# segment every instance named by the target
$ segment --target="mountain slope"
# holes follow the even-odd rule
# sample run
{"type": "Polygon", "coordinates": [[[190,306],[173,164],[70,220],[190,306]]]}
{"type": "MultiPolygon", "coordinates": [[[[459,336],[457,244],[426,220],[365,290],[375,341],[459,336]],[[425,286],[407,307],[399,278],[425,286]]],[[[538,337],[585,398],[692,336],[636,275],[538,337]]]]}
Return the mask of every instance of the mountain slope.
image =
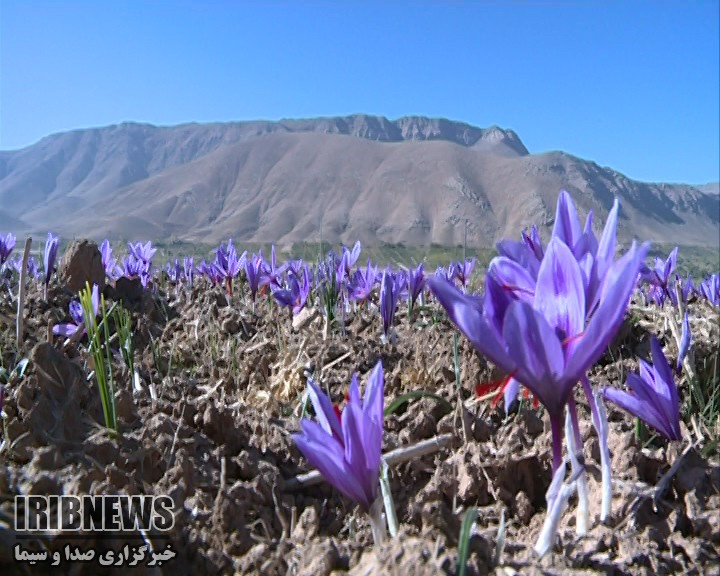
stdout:
{"type": "Polygon", "coordinates": [[[708,246],[720,243],[720,198],[688,185],[651,184],[633,181],[614,171],[560,152],[530,155],[514,132],[497,128],[482,129],[446,120],[411,117],[394,120],[357,114],[350,117],[157,127],[135,123],[52,135],[25,149],[0,153],[0,227],[18,232],[51,230],[64,236],[121,237],[133,239],[175,237],[191,241],[216,242],[231,236],[237,240],[286,243],[320,239],[320,226],[326,240],[456,244],[463,241],[466,218],[470,244],[487,246],[502,236],[516,237],[521,227],[534,223],[551,227],[558,190],[568,188],[582,213],[592,208],[602,220],[611,206],[614,194],[621,198],[620,236],[708,246]]]}

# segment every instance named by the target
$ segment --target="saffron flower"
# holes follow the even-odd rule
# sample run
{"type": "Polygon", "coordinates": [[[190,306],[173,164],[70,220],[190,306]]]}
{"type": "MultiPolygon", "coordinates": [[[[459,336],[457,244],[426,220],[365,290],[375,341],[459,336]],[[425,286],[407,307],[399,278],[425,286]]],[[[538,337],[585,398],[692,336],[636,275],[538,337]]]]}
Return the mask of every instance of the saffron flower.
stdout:
{"type": "Polygon", "coordinates": [[[116,259],[111,257],[112,251],[112,247],[109,240],[105,239],[101,244],[99,248],[100,250],[103,267],[104,267],[106,276],[111,280],[115,280],[117,270],[116,263],[116,259]]]}
{"type": "Polygon", "coordinates": [[[171,282],[178,283],[180,276],[180,266],[179,261],[176,257],[173,262],[167,261],[165,267],[165,272],[168,278],[171,282]]]}
{"type": "Polygon", "coordinates": [[[302,432],[293,434],[292,438],[306,459],[319,470],[326,480],[344,495],[358,504],[365,512],[369,512],[378,499],[379,473],[381,458],[383,423],[383,376],[382,363],[378,362],[369,375],[362,402],[359,393],[356,372],[352,377],[344,409],[340,413],[314,381],[308,380],[308,393],[318,421],[306,419],[300,421],[302,432]]]}
{"type": "Polygon", "coordinates": [[[691,337],[688,314],[686,309],[682,324],[678,355],[676,361],[676,371],[679,375],[681,372],[682,362],[688,351],[691,343],[691,337]]]}
{"type": "Polygon", "coordinates": [[[246,260],[244,265],[248,286],[250,290],[253,307],[254,308],[257,291],[263,279],[265,267],[261,252],[257,254],[253,254],[251,258],[246,260]]]}
{"type": "Polygon", "coordinates": [[[297,276],[291,274],[290,285],[290,289],[285,289],[277,290],[272,293],[279,304],[292,307],[293,314],[299,313],[305,305],[310,289],[310,277],[308,269],[306,265],[303,269],[303,279],[302,284],[297,276]]]}
{"type": "Polygon", "coordinates": [[[720,306],[720,273],[714,273],[704,279],[699,285],[698,290],[713,306],[720,306]]]}
{"type": "Polygon", "coordinates": [[[153,248],[150,240],[143,245],[142,243],[138,242],[134,244],[128,242],[128,253],[132,255],[139,260],[143,262],[149,270],[149,265],[152,257],[157,250],[153,248]]]}
{"type": "Polygon", "coordinates": [[[416,301],[424,289],[426,284],[424,275],[423,262],[422,262],[414,269],[408,269],[407,274],[408,305],[409,313],[412,313],[413,308],[416,301]]]}
{"type": "Polygon", "coordinates": [[[672,370],[656,337],[651,334],[651,343],[652,365],[640,358],[639,374],[633,373],[628,374],[626,384],[631,391],[627,391],[611,388],[605,388],[601,390],[601,395],[606,399],[616,404],[631,414],[641,419],[671,441],[681,439],[678,392],[674,380],[672,370]]]}
{"type": "Polygon", "coordinates": [[[389,336],[398,300],[402,291],[404,278],[398,274],[393,274],[390,270],[385,270],[382,276],[379,295],[379,306],[381,314],[384,336],[389,336]]]}
{"type": "Polygon", "coordinates": [[[227,297],[230,298],[232,294],[232,280],[240,271],[245,265],[247,258],[247,253],[243,252],[238,258],[236,250],[232,244],[231,238],[229,239],[226,247],[221,244],[216,250],[216,258],[212,265],[218,277],[225,280],[225,285],[227,297]]]}
{"type": "Polygon", "coordinates": [[[365,270],[359,268],[350,275],[348,289],[348,298],[352,301],[364,301],[368,299],[374,287],[378,274],[377,266],[372,266],[369,258],[365,270]]]}
{"type": "Polygon", "coordinates": [[[50,278],[53,272],[58,249],[58,238],[53,236],[52,233],[48,232],[48,236],[45,245],[43,256],[44,275],[45,273],[44,285],[45,299],[47,299],[47,294],[50,278]]]}
{"type": "Polygon", "coordinates": [[[453,264],[455,272],[455,276],[460,282],[464,291],[467,287],[467,283],[474,267],[475,263],[475,258],[461,262],[457,262],[453,264]]]}
{"type": "Polygon", "coordinates": [[[194,272],[193,261],[193,256],[188,256],[183,258],[183,276],[185,280],[186,284],[189,289],[192,289],[194,272]]]}
{"type": "Polygon", "coordinates": [[[456,271],[455,267],[452,263],[446,268],[440,266],[436,267],[435,276],[446,280],[451,283],[453,282],[456,276],[456,271]]]}
{"type": "Polygon", "coordinates": [[[8,232],[4,237],[0,236],[0,266],[6,262],[13,250],[16,244],[16,238],[14,234],[8,232]]]}
{"type": "MultiPolygon", "coordinates": [[[[33,256],[29,254],[26,267],[27,273],[30,278],[35,278],[38,273],[38,268],[33,256]]],[[[22,257],[19,254],[7,263],[14,268],[16,272],[20,273],[22,269],[22,257]]]]}
{"type": "Polygon", "coordinates": [[[349,277],[352,267],[358,259],[361,251],[361,245],[360,241],[357,241],[354,246],[352,250],[351,250],[344,245],[342,245],[342,250],[344,258],[345,270],[349,277]]]}
{"type": "Polygon", "coordinates": [[[462,293],[438,278],[428,280],[430,287],[453,321],[477,349],[515,380],[529,389],[548,408],[553,436],[553,471],[557,470],[561,463],[562,433],[565,407],[571,399],[572,390],[608,345],[621,323],[647,245],[637,248],[634,243],[631,250],[610,267],[601,288],[598,309],[587,325],[585,291],[580,267],[569,247],[556,236],[549,243],[539,270],[537,284],[530,304],[529,298],[502,300],[491,282],[486,288],[485,302],[496,309],[487,311],[478,297],[462,293]]]}
{"type": "Polygon", "coordinates": [[[259,284],[264,285],[268,285],[272,288],[281,288],[281,276],[287,267],[287,263],[277,266],[276,259],[276,254],[274,244],[271,244],[271,252],[270,261],[264,263],[264,273],[259,284]]]}
{"type": "Polygon", "coordinates": [[[654,297],[660,306],[664,301],[666,296],[673,301],[673,292],[668,285],[672,274],[674,271],[676,262],[678,247],[676,246],[671,252],[665,260],[657,257],[655,259],[654,267],[650,268],[644,265],[640,269],[640,278],[652,286],[657,294],[654,297]]]}
{"type": "MultiPolygon", "coordinates": [[[[53,326],[52,330],[53,334],[69,337],[77,332],[83,322],[83,313],[81,303],[77,300],[73,300],[68,304],[69,312],[72,322],[68,323],[60,324],[53,326]]],[[[97,285],[94,283],[91,292],[91,302],[94,313],[97,316],[99,305],[99,290],[97,285]]],[[[85,333],[85,329],[83,326],[81,335],[85,333]]]]}

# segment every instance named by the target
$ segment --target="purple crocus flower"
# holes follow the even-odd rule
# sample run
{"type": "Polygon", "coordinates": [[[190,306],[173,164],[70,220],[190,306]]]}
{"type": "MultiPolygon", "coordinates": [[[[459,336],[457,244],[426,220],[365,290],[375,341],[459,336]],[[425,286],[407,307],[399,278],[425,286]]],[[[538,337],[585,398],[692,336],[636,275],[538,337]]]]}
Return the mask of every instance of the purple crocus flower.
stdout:
{"type": "MultiPolygon", "coordinates": [[[[33,256],[29,255],[26,266],[27,273],[30,278],[35,278],[38,273],[38,268],[33,256]]],[[[22,268],[22,257],[18,254],[13,258],[6,263],[13,268],[16,272],[20,273],[22,268]]]]}
{"type": "Polygon", "coordinates": [[[147,264],[141,260],[137,258],[132,254],[128,254],[121,259],[121,264],[116,266],[116,277],[123,277],[132,278],[136,277],[140,279],[142,285],[146,288],[149,275],[149,268],[147,264]]]}
{"type": "Polygon", "coordinates": [[[193,261],[193,256],[187,256],[183,258],[183,276],[185,280],[188,287],[192,290],[194,272],[193,261]]]}
{"type": "Polygon", "coordinates": [[[306,265],[303,270],[303,280],[301,284],[297,276],[291,274],[290,283],[290,289],[283,289],[274,291],[273,295],[280,305],[291,306],[293,314],[298,314],[305,304],[310,288],[310,274],[306,265]]]}
{"type": "Polygon", "coordinates": [[[378,275],[378,271],[377,266],[372,266],[369,258],[365,270],[360,268],[353,272],[350,277],[348,292],[349,300],[356,301],[365,301],[370,295],[372,291],[378,275]]]}
{"type": "Polygon", "coordinates": [[[143,245],[142,243],[138,242],[134,244],[128,242],[128,253],[132,255],[143,263],[149,269],[150,261],[157,250],[153,248],[150,240],[143,245]]]}
{"type": "Polygon", "coordinates": [[[626,384],[631,392],[612,388],[605,388],[600,392],[604,398],[616,404],[631,414],[641,419],[664,436],[670,440],[681,440],[681,434],[679,420],[679,407],[678,392],[674,382],[672,370],[655,336],[651,334],[651,350],[653,365],[648,364],[645,360],[640,359],[639,375],[634,373],[628,374],[626,384]]]}
{"type": "Polygon", "coordinates": [[[486,286],[485,303],[495,308],[487,311],[476,296],[462,294],[437,278],[428,280],[431,289],[458,327],[483,354],[535,394],[548,410],[553,433],[553,471],[561,464],[562,426],[564,410],[571,397],[573,388],[608,345],[621,323],[636,279],[640,263],[647,250],[646,244],[639,248],[633,243],[631,250],[611,266],[606,275],[597,311],[586,325],[585,291],[580,267],[569,247],[556,236],[549,243],[539,270],[532,303],[525,299],[504,300],[492,283],[486,286]],[[494,291],[488,297],[488,289],[494,291]]]}
{"type": "Polygon", "coordinates": [[[398,300],[402,291],[402,286],[403,280],[402,276],[395,274],[386,269],[383,273],[380,286],[379,301],[379,306],[381,314],[383,327],[383,332],[386,337],[389,336],[398,300]]]}
{"type": "Polygon", "coordinates": [[[33,256],[29,255],[27,263],[27,269],[29,277],[35,279],[38,275],[38,267],[36,262],[33,256]]]}
{"type": "Polygon", "coordinates": [[[669,285],[670,279],[675,267],[678,249],[677,245],[671,252],[666,260],[656,257],[654,267],[650,268],[644,265],[640,269],[640,279],[648,283],[653,287],[662,292],[662,297],[656,297],[656,301],[661,299],[660,306],[664,301],[665,297],[669,297],[674,304],[674,290],[669,285]]]}
{"type": "Polygon", "coordinates": [[[421,261],[415,269],[409,269],[407,273],[408,303],[410,312],[411,312],[417,299],[425,287],[425,280],[423,267],[423,263],[421,261]]]}
{"type": "Polygon", "coordinates": [[[297,260],[288,260],[286,263],[288,274],[294,275],[296,276],[300,276],[300,272],[304,266],[304,262],[301,258],[297,260]]]}
{"type": "Polygon", "coordinates": [[[454,264],[450,263],[447,268],[439,266],[436,268],[435,275],[437,277],[445,279],[448,282],[452,283],[456,276],[456,272],[454,264]]]}
{"type": "MultiPolygon", "coordinates": [[[[579,221],[573,201],[566,191],[562,190],[558,197],[554,227],[552,237],[560,239],[570,248],[580,267],[585,295],[587,319],[591,317],[597,307],[600,288],[608,270],[614,261],[617,219],[619,204],[616,198],[609,214],[600,241],[596,239],[592,231],[592,211],[589,212],[583,232],[581,234],[579,221]]],[[[521,242],[505,240],[497,244],[499,256],[492,260],[488,273],[496,276],[504,288],[514,293],[517,298],[532,302],[534,289],[544,252],[536,228],[529,237],[524,234],[521,242]]]]}
{"type": "Polygon", "coordinates": [[[103,267],[104,267],[106,276],[111,280],[117,279],[117,272],[116,259],[111,257],[112,251],[112,247],[109,240],[105,239],[101,244],[99,248],[100,250],[103,267]]]}
{"type": "Polygon", "coordinates": [[[383,420],[383,376],[382,365],[379,361],[369,374],[362,402],[358,391],[357,374],[353,374],[348,392],[347,404],[340,414],[328,398],[314,382],[308,379],[308,393],[316,414],[317,422],[305,418],[300,421],[302,432],[293,434],[292,438],[307,460],[320,471],[326,480],[344,495],[357,503],[367,513],[378,498],[379,470],[381,459],[383,420]]]}
{"type": "Polygon", "coordinates": [[[675,279],[676,283],[680,281],[680,297],[685,305],[691,292],[694,292],[694,286],[690,274],[688,273],[685,279],[681,279],[677,273],[675,273],[675,279]]]}
{"type": "Polygon", "coordinates": [[[682,362],[688,351],[691,343],[691,335],[687,310],[685,310],[681,331],[681,335],[678,354],[675,367],[678,374],[680,374],[682,366],[682,362]]]}
{"type": "Polygon", "coordinates": [[[253,254],[251,258],[246,260],[244,267],[245,269],[247,281],[251,294],[251,298],[254,305],[258,289],[262,282],[264,274],[264,261],[260,252],[257,254],[253,254]]]}
{"type": "Polygon", "coordinates": [[[496,247],[499,257],[505,258],[509,261],[513,261],[521,268],[526,271],[533,280],[536,280],[540,264],[542,257],[538,258],[536,253],[527,242],[523,241],[509,240],[505,239],[496,243],[496,247]]]}
{"type": "Polygon", "coordinates": [[[542,260],[544,254],[544,250],[542,242],[540,238],[537,226],[533,224],[528,235],[525,230],[521,231],[521,236],[523,241],[528,247],[536,258],[538,262],[542,260]]]}
{"type": "Polygon", "coordinates": [[[474,267],[475,263],[475,258],[462,262],[458,262],[454,263],[455,276],[460,282],[463,288],[466,289],[468,281],[474,267]]]}
{"type": "Polygon", "coordinates": [[[274,244],[271,244],[271,254],[270,261],[264,263],[264,273],[259,284],[268,285],[271,287],[280,288],[281,286],[280,277],[287,267],[287,263],[277,267],[276,258],[276,254],[274,244]]]}
{"type": "Polygon", "coordinates": [[[43,256],[43,262],[45,278],[44,285],[45,297],[47,300],[47,294],[50,278],[53,272],[58,249],[58,238],[52,235],[49,231],[46,241],[43,256]]]}
{"type": "Polygon", "coordinates": [[[165,267],[165,271],[168,277],[171,282],[178,282],[180,277],[180,266],[179,261],[176,257],[173,262],[167,261],[165,267]]]}
{"type": "Polygon", "coordinates": [[[358,259],[361,251],[361,245],[360,241],[356,241],[356,242],[352,250],[351,250],[344,245],[342,245],[342,251],[345,258],[344,263],[346,272],[349,277],[351,269],[358,259]]]}
{"type": "MultiPolygon", "coordinates": [[[[76,333],[83,321],[83,312],[81,304],[78,300],[73,300],[68,304],[69,312],[72,322],[53,326],[52,330],[53,334],[69,337],[76,333]]],[[[94,283],[91,292],[91,302],[93,311],[97,317],[99,305],[99,290],[97,285],[94,283]]],[[[83,326],[82,335],[86,332],[83,326]]]]}
{"type": "Polygon", "coordinates": [[[244,252],[238,258],[237,253],[230,239],[229,239],[226,247],[221,244],[216,251],[216,258],[212,265],[215,270],[218,277],[225,280],[226,291],[228,298],[232,296],[232,280],[240,271],[245,265],[248,253],[244,252]]]}
{"type": "Polygon", "coordinates": [[[713,306],[720,306],[720,273],[715,273],[703,279],[699,286],[699,290],[703,297],[707,299],[713,306]]]}
{"type": "Polygon", "coordinates": [[[4,264],[7,260],[12,252],[16,244],[16,238],[14,234],[8,232],[4,237],[0,236],[0,265],[4,264]]]}
{"type": "Polygon", "coordinates": [[[210,267],[207,263],[203,257],[196,267],[196,272],[201,276],[208,276],[209,271],[210,267]]]}

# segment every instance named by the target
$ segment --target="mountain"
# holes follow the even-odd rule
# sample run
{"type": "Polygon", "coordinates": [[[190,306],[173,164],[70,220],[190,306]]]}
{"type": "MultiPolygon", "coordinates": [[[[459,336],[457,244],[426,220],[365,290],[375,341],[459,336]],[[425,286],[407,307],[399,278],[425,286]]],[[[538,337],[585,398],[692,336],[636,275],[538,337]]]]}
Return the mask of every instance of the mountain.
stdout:
{"type": "Polygon", "coordinates": [[[558,190],[568,188],[582,214],[593,208],[598,223],[604,219],[616,195],[620,200],[619,235],[623,238],[637,237],[658,242],[714,246],[720,244],[720,197],[689,185],[644,183],[632,180],[615,171],[559,151],[531,155],[515,132],[494,126],[484,129],[453,121],[413,116],[393,120],[364,114],[345,117],[184,125],[164,127],[133,123],[54,134],[24,149],[0,152],[0,231],[45,233],[48,229],[64,237],[87,236],[96,238],[159,239],[173,236],[184,240],[214,243],[231,237],[237,241],[289,243],[302,240],[317,241],[321,232],[326,241],[460,244],[467,219],[469,244],[486,247],[501,237],[517,237],[521,228],[533,223],[551,228],[558,190]]]}
{"type": "Polygon", "coordinates": [[[720,182],[714,182],[701,185],[696,185],[695,187],[702,192],[708,194],[712,195],[716,195],[720,194],[720,182]]]}

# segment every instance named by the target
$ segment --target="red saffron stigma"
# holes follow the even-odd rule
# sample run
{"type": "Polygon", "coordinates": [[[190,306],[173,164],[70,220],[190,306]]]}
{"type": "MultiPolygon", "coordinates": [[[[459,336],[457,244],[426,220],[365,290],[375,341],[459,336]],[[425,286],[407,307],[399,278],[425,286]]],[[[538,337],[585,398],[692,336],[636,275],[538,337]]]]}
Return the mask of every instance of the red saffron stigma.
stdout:
{"type": "Polygon", "coordinates": [[[476,395],[479,397],[483,397],[491,391],[497,390],[496,395],[491,400],[490,404],[492,408],[495,408],[498,402],[503,395],[505,387],[507,386],[514,373],[512,373],[499,380],[494,380],[482,383],[476,384],[475,389],[476,395]]]}
{"type": "Polygon", "coordinates": [[[561,344],[564,347],[575,340],[579,339],[580,338],[584,335],[584,331],[581,332],[573,336],[567,338],[562,341],[561,344]]]}

